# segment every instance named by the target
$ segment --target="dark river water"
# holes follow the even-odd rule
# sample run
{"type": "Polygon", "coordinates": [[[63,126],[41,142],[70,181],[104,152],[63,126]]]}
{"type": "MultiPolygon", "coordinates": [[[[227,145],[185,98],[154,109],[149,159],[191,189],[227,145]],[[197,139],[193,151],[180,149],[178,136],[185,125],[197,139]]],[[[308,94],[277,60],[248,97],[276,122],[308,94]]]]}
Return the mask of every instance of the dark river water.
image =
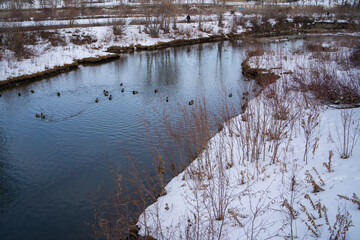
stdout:
{"type": "Polygon", "coordinates": [[[161,131],[161,121],[156,111],[163,108],[172,113],[176,122],[178,104],[188,105],[189,101],[204,96],[209,107],[214,109],[226,93],[233,93],[232,102],[239,103],[240,99],[237,93],[250,88],[251,82],[244,82],[241,73],[241,64],[244,58],[245,49],[241,41],[194,45],[151,52],[143,52],[121,56],[120,60],[97,66],[85,66],[75,71],[30,84],[26,86],[1,92],[0,105],[0,239],[86,239],[93,238],[90,228],[84,222],[91,222],[93,217],[93,203],[99,197],[98,188],[105,189],[112,185],[112,179],[109,173],[109,162],[120,164],[125,171],[129,166],[128,153],[132,154],[141,168],[152,168],[152,159],[144,135],[147,130],[143,121],[149,122],[153,131],[161,131]],[[105,88],[114,98],[110,101],[102,94],[105,88]],[[46,119],[35,118],[35,113],[42,113],[46,114],[46,119]],[[125,92],[121,92],[120,82],[124,84],[125,92]],[[132,94],[133,89],[140,92],[136,95],[132,94]],[[95,98],[99,98],[99,102],[95,103],[95,98]],[[160,90],[156,95],[154,89],[160,90]],[[164,100],[169,97],[169,103],[164,100]]]}

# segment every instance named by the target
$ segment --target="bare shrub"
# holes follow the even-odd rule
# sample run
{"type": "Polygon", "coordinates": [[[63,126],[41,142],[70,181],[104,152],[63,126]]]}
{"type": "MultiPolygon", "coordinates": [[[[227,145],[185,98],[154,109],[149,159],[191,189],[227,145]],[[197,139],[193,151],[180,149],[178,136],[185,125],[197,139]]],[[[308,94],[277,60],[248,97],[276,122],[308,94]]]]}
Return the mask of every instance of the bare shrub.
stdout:
{"type": "Polygon", "coordinates": [[[352,217],[345,207],[338,207],[338,213],[336,214],[336,218],[332,226],[330,222],[327,215],[327,209],[324,205],[322,209],[325,218],[325,222],[328,227],[328,228],[330,235],[329,239],[346,239],[346,235],[350,228],[354,226],[351,219],[352,217]]]}
{"type": "Polygon", "coordinates": [[[117,20],[113,20],[111,24],[112,24],[112,28],[114,35],[118,36],[122,36],[124,33],[126,24],[126,20],[124,19],[115,19],[117,20]]]}
{"type": "Polygon", "coordinates": [[[340,75],[333,69],[320,68],[316,69],[312,68],[309,72],[300,72],[294,76],[295,88],[296,88],[302,91],[310,92],[313,96],[315,98],[325,104],[343,104],[352,105],[356,104],[360,102],[360,76],[354,73],[350,72],[346,74],[340,75]]]}
{"type": "Polygon", "coordinates": [[[308,151],[309,151],[314,140],[314,136],[316,136],[318,132],[318,128],[320,123],[319,114],[320,113],[314,112],[306,112],[304,117],[301,120],[301,126],[303,130],[305,138],[305,147],[304,156],[303,158],[304,162],[308,163],[308,151]]]}
{"type": "Polygon", "coordinates": [[[282,195],[281,193],[282,202],[281,207],[284,208],[280,211],[285,215],[287,221],[290,228],[290,233],[289,235],[290,239],[294,239],[297,236],[294,232],[294,224],[296,219],[299,215],[299,211],[298,207],[300,202],[300,196],[302,196],[301,189],[301,185],[302,185],[298,177],[297,176],[298,171],[297,170],[297,165],[295,164],[292,169],[291,174],[289,178],[285,183],[286,186],[282,195]]]}
{"type": "Polygon", "coordinates": [[[57,32],[49,31],[40,31],[39,33],[40,37],[44,40],[48,40],[51,44],[53,46],[64,46],[66,45],[66,41],[65,37],[61,35],[57,32]]]}
{"type": "Polygon", "coordinates": [[[70,40],[73,44],[79,45],[90,44],[96,42],[97,40],[96,36],[91,35],[91,34],[82,33],[81,34],[79,30],[75,30],[75,32],[72,36],[70,40]]]}
{"type": "Polygon", "coordinates": [[[10,50],[14,52],[16,58],[19,59],[28,58],[33,55],[33,52],[28,48],[25,46],[27,45],[36,43],[36,37],[32,37],[28,34],[20,29],[20,27],[14,26],[13,27],[7,28],[4,35],[3,34],[2,40],[3,44],[10,50]]]}
{"type": "Polygon", "coordinates": [[[352,154],[352,152],[358,141],[360,137],[360,123],[359,118],[355,113],[353,109],[342,109],[341,112],[341,129],[337,129],[337,140],[335,141],[333,140],[337,149],[337,150],[340,155],[340,157],[345,159],[350,157],[352,154]]]}
{"type": "Polygon", "coordinates": [[[145,28],[145,32],[151,36],[153,38],[155,38],[159,37],[159,33],[161,25],[160,24],[160,19],[156,18],[151,18],[149,17],[146,21],[145,28]]]}
{"type": "Polygon", "coordinates": [[[360,43],[357,43],[350,57],[350,60],[353,66],[356,67],[360,67],[360,43]]]}

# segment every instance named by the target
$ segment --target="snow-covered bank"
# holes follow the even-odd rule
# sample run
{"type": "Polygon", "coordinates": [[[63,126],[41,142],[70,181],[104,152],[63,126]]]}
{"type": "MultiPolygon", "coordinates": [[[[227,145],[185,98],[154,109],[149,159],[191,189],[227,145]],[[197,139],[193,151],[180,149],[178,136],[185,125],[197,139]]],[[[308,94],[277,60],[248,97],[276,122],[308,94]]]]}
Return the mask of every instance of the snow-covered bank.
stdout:
{"type": "MultiPolygon", "coordinates": [[[[209,22],[204,22],[202,26],[203,31],[198,31],[198,23],[177,23],[177,29],[170,28],[169,33],[165,33],[160,29],[159,37],[155,38],[150,37],[149,34],[145,33],[143,25],[126,25],[121,36],[115,35],[112,26],[61,29],[53,31],[47,31],[50,37],[44,38],[34,37],[37,43],[32,45],[26,45],[23,49],[30,53],[30,56],[23,58],[19,60],[15,53],[7,49],[3,49],[2,58],[0,56],[0,82],[7,79],[31,74],[67,64],[73,63],[76,59],[80,59],[108,55],[107,49],[112,46],[118,46],[127,47],[133,45],[151,46],[163,42],[169,42],[174,40],[203,38],[219,34],[228,34],[231,30],[231,23],[227,22],[221,29],[214,20],[209,22]]],[[[241,27],[235,33],[240,33],[244,31],[241,27]]]]}
{"type": "MultiPolygon", "coordinates": [[[[270,85],[256,98],[250,101],[245,112],[224,125],[224,129],[210,140],[206,149],[186,170],[171,180],[165,188],[167,192],[144,211],[137,224],[140,229],[140,235],[150,235],[157,239],[266,239],[270,238],[283,239],[345,239],[357,239],[360,234],[360,213],[359,206],[345,199],[347,197],[360,204],[356,196],[360,196],[360,147],[357,141],[360,135],[360,109],[338,109],[323,105],[306,93],[293,90],[296,85],[293,76],[309,72],[313,69],[333,69],[333,73],[341,77],[346,73],[354,77],[352,81],[358,81],[359,69],[345,65],[340,56],[346,57],[346,49],[339,47],[336,52],[332,51],[325,64],[329,66],[324,68],[324,59],[320,59],[315,53],[305,53],[282,51],[268,53],[250,58],[251,66],[269,69],[273,68],[282,77],[275,83],[270,85]],[[352,154],[348,151],[344,158],[344,152],[352,148],[352,154]],[[283,74],[291,70],[292,74],[283,74]]],[[[321,45],[329,47],[331,43],[321,45]]]]}

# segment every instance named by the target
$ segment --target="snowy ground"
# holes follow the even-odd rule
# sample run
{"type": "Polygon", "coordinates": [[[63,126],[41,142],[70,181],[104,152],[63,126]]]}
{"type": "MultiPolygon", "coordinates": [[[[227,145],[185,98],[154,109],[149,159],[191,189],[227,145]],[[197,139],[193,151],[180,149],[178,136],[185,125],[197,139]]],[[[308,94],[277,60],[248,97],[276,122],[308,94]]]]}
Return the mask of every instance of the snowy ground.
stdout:
{"type": "MultiPolygon", "coordinates": [[[[166,195],[159,198],[142,213],[137,224],[141,235],[149,235],[159,239],[293,239],[345,239],[344,234],[348,227],[347,239],[358,239],[360,235],[360,213],[359,206],[339,197],[341,195],[352,198],[354,193],[360,197],[360,143],[350,141],[358,139],[360,135],[360,109],[338,109],[318,104],[306,94],[287,90],[294,84],[292,76],[298,72],[307,72],[315,68],[324,69],[325,64],[339,76],[359,76],[359,69],[344,67],[336,56],[346,54],[346,49],[339,49],[325,63],[317,58],[314,53],[303,54],[278,51],[251,58],[250,63],[253,67],[272,68],[282,77],[275,83],[270,85],[256,98],[251,100],[246,111],[226,124],[223,130],[211,139],[206,150],[184,171],[170,181],[166,188],[166,195]],[[350,158],[340,158],[344,151],[344,137],[349,136],[349,148],[353,147],[350,158]],[[348,121],[348,136],[343,123],[347,116],[348,121]],[[308,151],[305,155],[306,133],[308,133],[308,151]],[[294,74],[282,74],[289,71],[294,74]]],[[[333,47],[334,43],[324,43],[323,47],[333,47]]]]}

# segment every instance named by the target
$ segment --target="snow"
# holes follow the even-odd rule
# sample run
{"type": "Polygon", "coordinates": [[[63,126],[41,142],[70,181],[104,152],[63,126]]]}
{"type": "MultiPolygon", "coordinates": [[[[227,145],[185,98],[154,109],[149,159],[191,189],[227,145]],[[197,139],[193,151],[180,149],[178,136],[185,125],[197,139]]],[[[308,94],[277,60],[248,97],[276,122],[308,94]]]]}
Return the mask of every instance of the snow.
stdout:
{"type": "MultiPolygon", "coordinates": [[[[149,235],[159,239],[263,239],[272,238],[279,239],[290,238],[290,230],[292,226],[294,236],[300,239],[331,239],[330,231],[339,215],[346,216],[346,212],[350,213],[353,227],[349,228],[347,239],[357,239],[360,234],[360,211],[356,205],[337,196],[353,197],[353,193],[360,195],[360,147],[358,143],[354,145],[352,155],[346,159],[340,158],[341,150],[340,144],[343,135],[341,114],[345,112],[354,114],[353,124],[350,133],[359,136],[360,109],[343,110],[317,104],[305,105],[304,96],[298,92],[285,92],[292,82],[292,77],[286,74],[255,98],[251,100],[245,112],[224,125],[224,129],[210,140],[207,147],[188,168],[170,181],[165,188],[166,194],[158,198],[156,202],[148,207],[139,218],[137,225],[140,229],[140,235],[149,235]],[[319,114],[317,127],[313,128],[309,143],[311,143],[308,153],[308,163],[303,161],[306,141],[301,121],[306,121],[316,113],[319,114]],[[274,103],[277,95],[281,98],[279,104],[288,110],[287,119],[277,120],[273,117],[276,110],[274,103]],[[259,133],[264,132],[267,139],[264,146],[254,144],[251,140],[257,140],[255,128],[259,133]],[[289,212],[285,206],[285,199],[298,214],[291,225],[289,212]],[[309,181],[310,175],[323,191],[313,192],[313,187],[309,181]],[[282,128],[280,140],[271,137],[278,128],[282,128]],[[280,144],[274,165],[273,160],[276,144],[280,144]],[[332,163],[329,173],[324,163],[329,164],[329,157],[332,163]],[[295,178],[295,184],[291,192],[291,180],[295,178]],[[330,224],[326,224],[325,211],[330,224]],[[309,216],[313,218],[313,225],[309,219],[309,216]]],[[[324,65],[309,54],[288,54],[284,51],[268,52],[262,56],[250,59],[250,65],[269,69],[276,67],[279,74],[289,70],[294,71],[324,65]]],[[[341,66],[337,65],[331,58],[327,64],[339,72],[346,73],[341,66]]],[[[355,74],[360,74],[359,69],[350,69],[355,74]]]]}

